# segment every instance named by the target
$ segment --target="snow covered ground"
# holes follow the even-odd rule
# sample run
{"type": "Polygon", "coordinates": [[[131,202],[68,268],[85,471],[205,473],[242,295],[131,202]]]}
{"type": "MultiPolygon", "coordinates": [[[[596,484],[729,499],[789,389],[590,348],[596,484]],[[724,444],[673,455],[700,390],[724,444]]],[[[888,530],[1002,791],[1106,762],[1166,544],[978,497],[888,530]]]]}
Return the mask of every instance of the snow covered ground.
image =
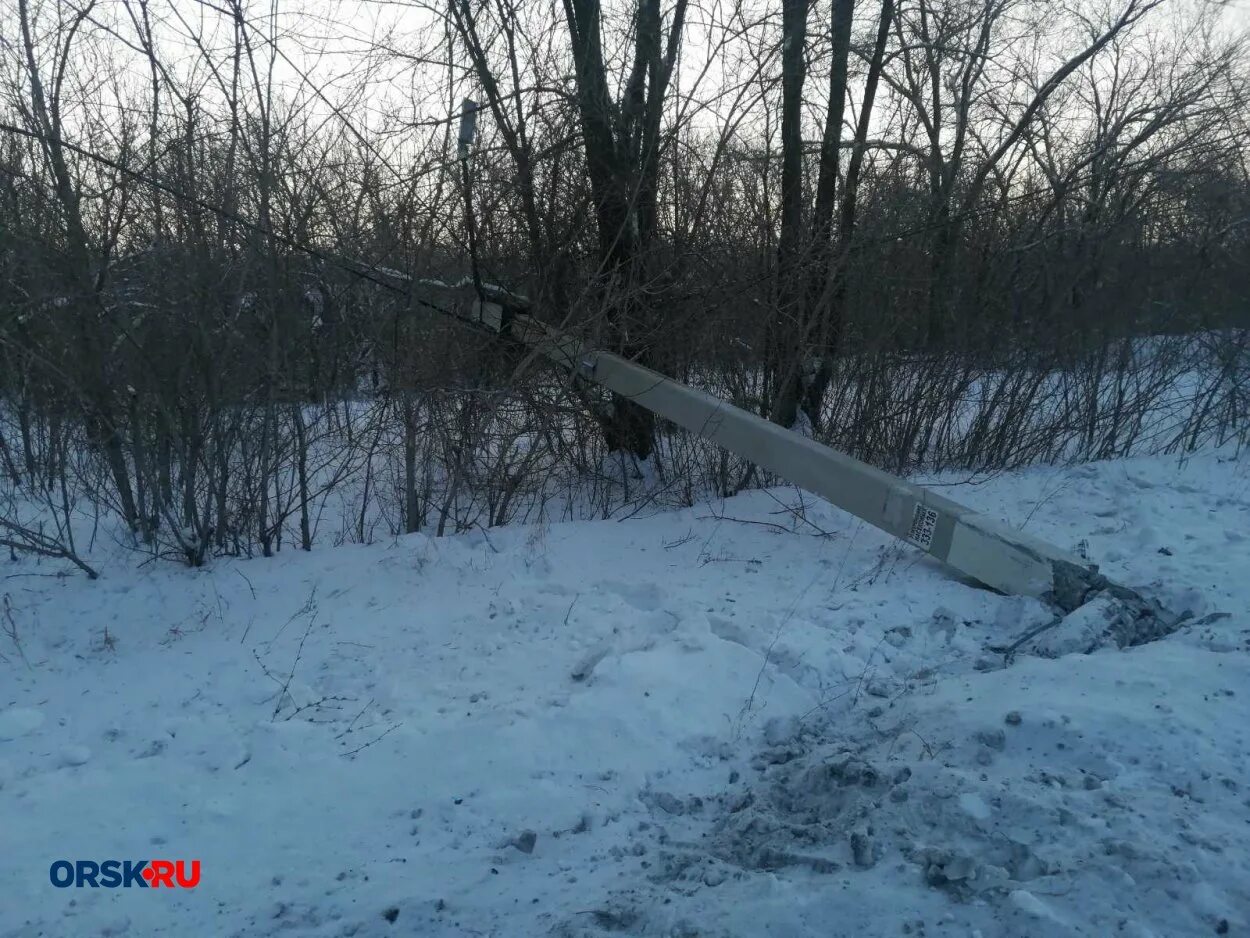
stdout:
{"type": "Polygon", "coordinates": [[[509,528],[438,540],[416,535],[385,545],[318,550],[194,571],[113,556],[98,583],[30,561],[0,565],[0,643],[0,935],[445,936],[1238,935],[1250,928],[1250,462],[1209,453],[1023,472],[943,491],[1099,561],[1110,575],[1194,615],[1179,633],[1145,647],[1080,654],[1045,636],[1006,665],[993,651],[1045,619],[1040,604],[978,590],[829,505],[786,488],[633,520],[509,528]],[[202,879],[195,891],[53,888],[48,868],[55,859],[201,859],[202,879]]]}

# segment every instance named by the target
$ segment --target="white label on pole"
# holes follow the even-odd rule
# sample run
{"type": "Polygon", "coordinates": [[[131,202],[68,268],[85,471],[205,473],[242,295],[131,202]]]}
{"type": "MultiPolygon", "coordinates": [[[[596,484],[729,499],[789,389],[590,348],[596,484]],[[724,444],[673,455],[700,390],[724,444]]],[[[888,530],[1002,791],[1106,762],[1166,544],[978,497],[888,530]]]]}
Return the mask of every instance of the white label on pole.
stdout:
{"type": "Polygon", "coordinates": [[[907,537],[909,541],[926,550],[930,549],[939,515],[938,511],[917,502],[914,511],[911,526],[907,537]]]}

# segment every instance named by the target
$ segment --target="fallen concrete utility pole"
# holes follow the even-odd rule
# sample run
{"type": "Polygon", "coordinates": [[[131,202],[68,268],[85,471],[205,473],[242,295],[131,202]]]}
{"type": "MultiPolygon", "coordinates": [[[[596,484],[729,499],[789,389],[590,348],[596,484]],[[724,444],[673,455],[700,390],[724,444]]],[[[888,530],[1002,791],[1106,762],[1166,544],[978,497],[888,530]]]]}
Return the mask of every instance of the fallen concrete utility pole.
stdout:
{"type": "Polygon", "coordinates": [[[584,347],[581,342],[521,312],[529,302],[500,288],[486,285],[480,296],[467,280],[455,285],[420,280],[413,285],[454,299],[451,313],[480,327],[514,339],[582,378],[636,402],[650,411],[823,498],[879,529],[904,540],[967,577],[1002,593],[1038,597],[1069,613],[1098,593],[1107,593],[1128,605],[1131,619],[1147,617],[1166,631],[1166,623],[1158,623],[1162,610],[1130,590],[1112,584],[1087,560],[962,506],[919,485],[903,480],[697,389],[685,385],[616,354],[584,347]]]}
{"type": "MultiPolygon", "coordinates": [[[[340,259],[282,235],[57,137],[59,145],[182,200],[390,290],[405,293],[420,306],[525,345],[585,379],[633,400],[663,417],[815,493],[873,525],[903,539],[960,572],[998,591],[1041,597],[1067,613],[1097,594],[1108,594],[1122,606],[1115,629],[1119,645],[1136,644],[1172,630],[1179,620],[1135,592],[1111,583],[1089,562],[971,511],[920,486],[901,480],[613,353],[585,349],[580,341],[527,316],[528,300],[497,286],[482,283],[477,275],[455,284],[415,278],[395,271],[340,259]],[[430,303],[419,295],[433,292],[451,303],[430,303]]],[[[474,139],[477,104],[466,98],[462,108],[458,159],[468,161],[474,139]]],[[[50,137],[3,123],[1,129],[48,143],[50,137]]]]}

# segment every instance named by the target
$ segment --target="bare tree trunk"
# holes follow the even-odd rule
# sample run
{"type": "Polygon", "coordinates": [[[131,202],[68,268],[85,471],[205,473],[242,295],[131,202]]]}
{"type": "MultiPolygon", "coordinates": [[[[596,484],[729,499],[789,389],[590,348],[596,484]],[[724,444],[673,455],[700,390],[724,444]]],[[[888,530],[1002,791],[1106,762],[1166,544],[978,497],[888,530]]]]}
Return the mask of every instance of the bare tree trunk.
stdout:
{"type": "Polygon", "coordinates": [[[290,405],[290,413],[295,435],[298,493],[300,516],[301,549],[311,552],[312,542],[310,526],[308,469],[307,465],[308,445],[306,426],[300,404],[296,402],[290,405]]]}
{"type": "Polygon", "coordinates": [[[28,394],[22,394],[18,404],[18,420],[24,460],[28,483],[33,486],[36,484],[37,470],[31,422],[31,414],[32,406],[28,394]]]}
{"type": "MultiPolygon", "coordinates": [[[[579,113],[599,235],[599,296],[612,340],[623,354],[645,363],[650,359],[651,332],[656,326],[653,300],[642,293],[648,285],[656,183],[660,160],[660,117],[684,27],[686,0],[677,0],[669,27],[666,45],[661,49],[662,24],[658,0],[640,0],[632,69],[622,94],[619,129],[609,89],[600,36],[602,18],[599,0],[565,0],[564,5],[574,57],[579,113]]],[[[614,394],[611,412],[600,420],[608,448],[645,460],[654,447],[654,414],[625,398],[614,394]]]]}
{"type": "MultiPolygon", "coordinates": [[[[84,365],[83,392],[86,403],[86,422],[92,438],[102,449],[113,479],[124,520],[133,531],[139,521],[120,429],[114,416],[109,387],[103,377],[99,361],[101,350],[96,346],[88,324],[91,317],[103,317],[105,311],[99,295],[104,283],[106,266],[93,278],[90,245],[83,221],[79,196],[69,170],[60,136],[59,101],[46,96],[36,57],[27,0],[18,0],[19,21],[30,85],[32,111],[43,149],[52,170],[55,191],[65,223],[70,257],[70,272],[76,292],[86,302],[78,321],[79,347],[84,365]]],[[[93,1],[77,13],[61,47],[62,63],[69,55],[75,35],[95,7],[93,1]]]]}
{"type": "MultiPolygon", "coordinates": [[[[866,78],[862,103],[843,189],[837,239],[837,254],[821,272],[820,295],[816,305],[824,305],[822,320],[823,347],[820,351],[819,365],[808,388],[803,405],[814,431],[821,430],[825,397],[833,375],[834,362],[841,349],[845,318],[848,287],[848,265],[857,219],[859,185],[867,147],[867,141],[895,6],[894,0],[882,0],[878,29],[866,78]]],[[[844,77],[842,85],[843,95],[846,87],[844,77]]]]}
{"type": "Polygon", "coordinates": [[[414,533],[420,530],[422,520],[418,495],[417,478],[417,436],[419,407],[411,390],[401,393],[401,405],[404,435],[404,533],[414,533]]]}
{"type": "Polygon", "coordinates": [[[6,471],[7,471],[14,486],[20,486],[22,482],[22,478],[19,470],[12,456],[10,449],[5,440],[2,432],[0,432],[0,456],[2,456],[6,471]]]}
{"type": "Polygon", "coordinates": [[[780,228],[777,265],[777,298],[770,354],[772,359],[773,385],[770,419],[784,426],[792,426],[797,418],[803,378],[804,316],[802,306],[802,263],[806,250],[803,211],[802,97],[805,80],[807,13],[807,0],[782,0],[782,88],[780,228]]]}
{"type": "Polygon", "coordinates": [[[151,544],[154,536],[153,524],[158,512],[148,510],[146,484],[150,476],[137,393],[132,393],[130,397],[129,418],[131,445],[134,461],[135,498],[139,529],[144,543],[151,544]]]}

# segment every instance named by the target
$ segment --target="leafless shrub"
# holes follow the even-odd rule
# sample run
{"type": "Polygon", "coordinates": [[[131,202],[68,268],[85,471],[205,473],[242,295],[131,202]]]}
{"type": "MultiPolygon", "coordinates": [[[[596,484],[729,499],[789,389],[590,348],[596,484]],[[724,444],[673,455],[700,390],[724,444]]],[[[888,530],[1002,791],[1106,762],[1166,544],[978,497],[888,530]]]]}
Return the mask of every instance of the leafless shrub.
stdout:
{"type": "Polygon", "coordinates": [[[261,40],[243,5],[205,8],[205,32],[188,28],[175,4],[150,17],[148,2],[99,9],[21,1],[0,16],[13,40],[0,53],[0,527],[10,551],[48,555],[88,570],[100,513],[132,548],[189,564],[424,531],[439,536],[511,523],[628,515],[777,481],[637,409],[433,316],[408,276],[496,282],[526,294],[537,317],[894,471],[978,470],[1245,443],[1250,421],[1247,111],[1245,49],[1206,6],[1191,15],[1152,0],[1082,5],[937,1],[784,5],[780,18],[743,0],[688,16],[685,2],[639,5],[635,15],[574,2],[568,10],[503,1],[422,5],[418,18],[394,25],[338,84],[274,80],[303,61],[280,29],[261,40]],[[457,160],[449,119],[466,95],[482,103],[477,146],[457,160]],[[377,68],[405,82],[404,110],[357,107],[377,68]],[[168,38],[193,51],[178,61],[161,59],[168,38]]]}

